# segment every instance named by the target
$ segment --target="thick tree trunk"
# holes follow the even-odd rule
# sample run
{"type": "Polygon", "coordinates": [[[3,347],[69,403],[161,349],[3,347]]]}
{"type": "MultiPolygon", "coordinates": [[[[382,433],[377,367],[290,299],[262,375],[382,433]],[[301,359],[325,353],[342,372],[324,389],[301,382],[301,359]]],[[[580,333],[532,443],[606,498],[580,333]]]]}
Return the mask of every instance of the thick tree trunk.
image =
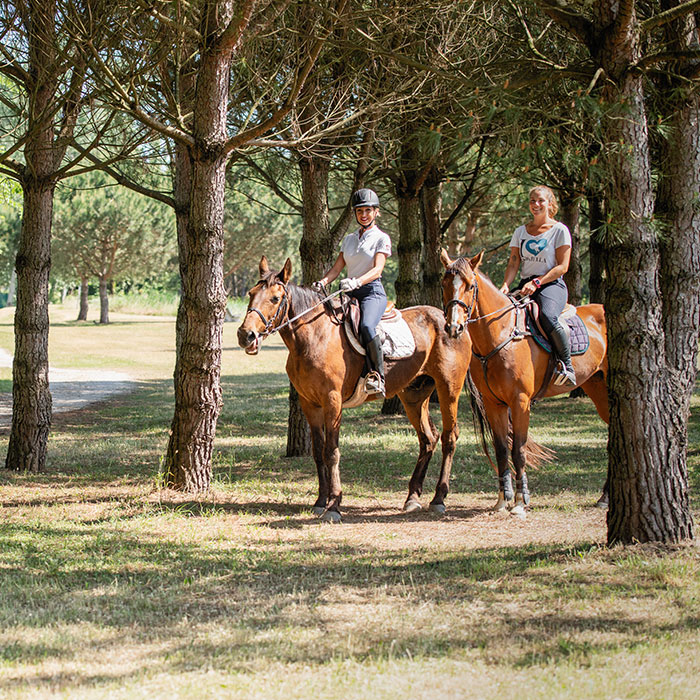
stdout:
{"type": "Polygon", "coordinates": [[[207,491],[211,483],[213,445],[222,399],[220,376],[221,370],[222,335],[226,304],[226,296],[223,277],[224,211],[226,159],[224,152],[231,52],[218,47],[215,33],[227,25],[233,10],[233,2],[209,3],[202,27],[208,34],[201,46],[207,50],[201,57],[193,106],[194,146],[177,148],[175,190],[178,219],[178,238],[182,292],[177,321],[177,356],[174,380],[175,394],[175,409],[165,464],[165,485],[190,492],[207,491]],[[183,201],[188,190],[186,210],[183,201]]]}
{"type": "Polygon", "coordinates": [[[423,236],[420,197],[410,189],[399,188],[397,192],[398,202],[398,217],[399,239],[396,247],[398,255],[398,274],[395,284],[397,307],[402,308],[420,304],[422,300],[422,291],[421,286],[422,276],[421,257],[423,236]]]}
{"type": "MultiPolygon", "coordinates": [[[[334,261],[337,254],[338,241],[331,240],[328,199],[328,182],[330,162],[326,159],[318,156],[299,157],[302,189],[303,232],[299,247],[302,269],[302,283],[308,285],[321,278],[334,261]]],[[[286,452],[287,457],[311,455],[311,437],[308,423],[303,415],[296,390],[290,384],[289,401],[288,430],[286,452]]]]}
{"type": "MultiPolygon", "coordinates": [[[[664,143],[661,174],[655,211],[665,230],[661,238],[661,269],[660,281],[663,300],[663,317],[666,361],[669,385],[669,403],[666,408],[670,425],[668,456],[669,471],[678,475],[680,491],[676,498],[688,510],[687,426],[690,410],[690,401],[695,385],[697,370],[698,339],[700,332],[700,205],[698,198],[700,187],[700,97],[681,76],[669,77],[663,87],[665,94],[664,106],[671,131],[664,143]]],[[[696,18],[692,15],[670,24],[666,31],[667,41],[679,52],[699,49],[696,18]]],[[[667,0],[661,4],[665,10],[677,5],[677,0],[667,0]]]]}
{"type": "Polygon", "coordinates": [[[683,476],[667,456],[673,444],[667,411],[669,396],[659,284],[659,246],[651,222],[653,202],[642,76],[628,69],[639,59],[639,28],[633,7],[625,6],[626,17],[615,17],[621,6],[613,0],[600,0],[602,26],[612,27],[599,56],[608,78],[604,94],[608,107],[624,111],[606,120],[606,137],[611,179],[609,197],[609,223],[605,240],[607,264],[606,313],[608,327],[610,424],[608,446],[609,463],[610,507],[608,514],[608,544],[654,541],[677,542],[692,536],[692,525],[683,476]]]}
{"type": "Polygon", "coordinates": [[[109,301],[108,280],[99,277],[99,287],[100,309],[100,317],[99,324],[109,324],[109,301]]]}
{"type": "Polygon", "coordinates": [[[605,224],[604,205],[603,197],[598,194],[592,194],[588,196],[589,214],[589,299],[590,303],[605,303],[605,273],[604,248],[602,242],[602,237],[605,224]]]}
{"type": "Polygon", "coordinates": [[[563,277],[568,289],[568,297],[569,303],[577,306],[581,304],[582,294],[582,281],[580,257],[580,196],[568,192],[560,191],[562,208],[559,219],[569,228],[572,240],[572,247],[569,268],[563,277]]]}
{"type": "Polygon", "coordinates": [[[440,253],[443,246],[441,231],[441,206],[442,202],[440,177],[437,169],[433,168],[431,174],[421,192],[421,202],[423,214],[424,246],[423,283],[422,303],[442,308],[442,291],[441,284],[443,268],[440,258],[440,253]]]}
{"type": "MultiPolygon", "coordinates": [[[[17,302],[14,321],[15,335],[15,354],[13,364],[13,402],[12,425],[5,466],[11,470],[42,471],[45,466],[48,436],[51,424],[52,402],[48,379],[48,339],[49,329],[48,306],[48,284],[50,268],[50,247],[53,194],[53,183],[45,180],[24,182],[24,214],[16,263],[17,279],[17,302]]],[[[39,152],[29,163],[34,163],[43,157],[50,160],[50,151],[43,154],[39,152]]]]}
{"type": "Polygon", "coordinates": [[[81,278],[80,288],[79,311],[77,319],[79,321],[86,321],[88,317],[88,300],[89,286],[87,278],[81,278]]]}
{"type": "Polygon", "coordinates": [[[38,472],[45,467],[48,437],[51,421],[52,403],[48,380],[48,339],[49,329],[48,304],[52,210],[55,184],[55,160],[52,110],[57,80],[52,69],[55,41],[55,3],[49,0],[41,5],[34,1],[29,5],[28,37],[32,82],[29,98],[29,116],[24,154],[26,163],[22,176],[23,198],[23,216],[16,261],[17,285],[17,302],[14,321],[15,335],[15,354],[13,364],[13,407],[12,424],[5,465],[8,469],[38,472]]]}

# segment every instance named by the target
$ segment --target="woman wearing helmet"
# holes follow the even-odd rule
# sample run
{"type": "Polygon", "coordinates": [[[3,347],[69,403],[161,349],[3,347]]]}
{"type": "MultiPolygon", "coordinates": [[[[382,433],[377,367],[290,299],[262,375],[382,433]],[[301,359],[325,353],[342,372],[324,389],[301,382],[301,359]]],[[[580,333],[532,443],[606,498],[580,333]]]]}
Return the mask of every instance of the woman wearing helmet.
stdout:
{"type": "Polygon", "coordinates": [[[341,250],[333,266],[316,285],[324,286],[335,280],[347,265],[347,277],[339,283],[342,290],[359,301],[361,312],[360,333],[371,370],[365,385],[368,392],[385,395],[384,366],[380,340],[376,333],[376,328],[386,308],[387,298],[381,279],[386,260],[391,254],[391,242],[389,236],[378,228],[375,222],[379,212],[379,198],[373,190],[364,188],[353,193],[351,203],[359,228],[345,237],[341,245],[341,250]]]}

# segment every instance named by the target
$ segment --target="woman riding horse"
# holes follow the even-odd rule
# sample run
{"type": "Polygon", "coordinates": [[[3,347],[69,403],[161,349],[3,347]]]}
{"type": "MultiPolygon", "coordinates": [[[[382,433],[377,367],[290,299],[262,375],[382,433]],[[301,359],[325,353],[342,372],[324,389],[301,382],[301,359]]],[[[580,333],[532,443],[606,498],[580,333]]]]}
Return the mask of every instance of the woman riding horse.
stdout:
{"type": "MultiPolygon", "coordinates": [[[[531,402],[535,397],[548,397],[567,392],[571,389],[551,381],[548,355],[523,327],[523,308],[494,285],[479,269],[483,253],[469,260],[462,258],[453,261],[444,249],[440,258],[446,268],[442,283],[447,332],[455,339],[470,334],[472,342],[471,376],[481,394],[488,424],[493,435],[499,482],[499,495],[496,510],[505,509],[514,497],[509,464],[509,446],[516,477],[515,504],[510,513],[523,517],[530,499],[525,469],[531,402]]],[[[577,382],[592,400],[601,418],[607,423],[609,419],[606,379],[608,369],[606,327],[603,307],[599,304],[589,304],[575,309],[587,329],[589,340],[588,350],[574,358],[577,382]]],[[[598,504],[607,503],[607,486],[598,504]]]]}
{"type": "MultiPolygon", "coordinates": [[[[246,316],[238,331],[239,344],[249,354],[258,354],[262,338],[278,330],[289,351],[286,368],[291,382],[299,394],[300,405],[310,425],[314,459],[318,471],[319,494],[312,510],[328,521],[339,521],[342,492],[340,477],[338,441],[343,405],[353,394],[364,369],[364,358],[351,344],[337,315],[338,311],[315,290],[290,283],[291,263],[288,259],[281,272],[271,270],[264,256],[259,265],[260,280],[249,292],[250,301],[246,316]]],[[[420,498],[428,465],[440,436],[429,414],[429,403],[433,389],[437,390],[442,420],[442,468],[430,509],[438,513],[445,512],[444,499],[448,492],[450,473],[458,436],[457,409],[471,354],[471,342],[467,334],[453,340],[444,331],[444,316],[439,309],[429,306],[414,306],[401,312],[413,335],[416,350],[408,357],[386,361],[386,396],[398,395],[419,438],[420,452],[410,483],[404,511],[421,510],[420,498]]]]}
{"type": "Polygon", "coordinates": [[[567,303],[568,290],[562,276],[568,271],[571,252],[571,236],[567,226],[553,218],[559,208],[552,189],[545,186],[537,186],[529,192],[529,206],[533,220],[516,228],[510,243],[510,255],[501,289],[502,293],[509,293],[509,288],[522,264],[522,278],[515,291],[530,296],[540,309],[540,324],[555,348],[560,361],[557,367],[558,376],[554,381],[571,387],[576,385],[575,372],[572,365],[568,337],[558,318],[567,303]]]}
{"type": "Polygon", "coordinates": [[[365,386],[367,392],[385,395],[384,366],[381,341],[376,332],[376,328],[387,306],[387,297],[381,279],[386,260],[391,254],[391,242],[389,236],[376,226],[376,220],[379,214],[379,198],[373,190],[365,188],[352,193],[351,203],[359,228],[345,237],[341,246],[341,250],[333,266],[315,285],[322,289],[328,284],[334,281],[347,264],[347,277],[341,281],[340,288],[347,294],[357,299],[360,305],[360,334],[362,343],[366,350],[370,371],[365,386]]]}

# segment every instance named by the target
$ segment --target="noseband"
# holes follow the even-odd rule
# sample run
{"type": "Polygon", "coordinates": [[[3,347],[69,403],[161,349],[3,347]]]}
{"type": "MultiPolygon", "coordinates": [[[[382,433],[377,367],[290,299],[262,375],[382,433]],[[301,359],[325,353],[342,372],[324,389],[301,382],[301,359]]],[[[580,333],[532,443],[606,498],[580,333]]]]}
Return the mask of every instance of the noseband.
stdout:
{"type": "Polygon", "coordinates": [[[287,312],[288,306],[288,291],[286,285],[279,281],[277,283],[281,285],[284,291],[284,295],[274,315],[268,320],[260,310],[254,307],[249,307],[246,312],[247,315],[252,312],[257,313],[265,327],[260,335],[265,338],[276,330],[278,317],[282,320],[287,312]]]}
{"type": "MultiPolygon", "coordinates": [[[[475,307],[478,299],[479,290],[477,277],[474,274],[474,281],[473,286],[474,290],[471,301],[468,305],[460,299],[454,298],[448,301],[444,306],[444,314],[447,321],[448,319],[448,315],[451,308],[453,305],[459,306],[465,310],[465,324],[463,324],[462,328],[472,321],[470,318],[475,307]]],[[[462,275],[457,270],[453,270],[455,275],[462,275]]]]}

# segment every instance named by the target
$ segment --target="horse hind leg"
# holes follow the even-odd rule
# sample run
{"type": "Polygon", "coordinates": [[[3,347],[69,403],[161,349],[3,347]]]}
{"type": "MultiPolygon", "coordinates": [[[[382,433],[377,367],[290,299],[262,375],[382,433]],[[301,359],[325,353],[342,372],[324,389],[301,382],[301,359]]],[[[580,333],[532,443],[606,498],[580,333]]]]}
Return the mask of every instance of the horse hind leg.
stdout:
{"type": "Polygon", "coordinates": [[[526,508],[530,502],[530,496],[526,472],[526,446],[529,423],[529,412],[528,407],[522,407],[522,409],[514,412],[512,426],[512,446],[511,451],[512,459],[516,474],[516,488],[514,505],[510,512],[515,517],[526,518],[526,508]]]}
{"type": "Polygon", "coordinates": [[[404,512],[412,512],[422,510],[420,499],[428,466],[436,447],[438,440],[438,432],[429,414],[429,403],[432,385],[419,392],[415,390],[406,390],[399,395],[409,420],[416,431],[419,442],[419,456],[409,483],[408,495],[403,508],[404,512]]]}
{"type": "MultiPolygon", "coordinates": [[[[603,371],[598,371],[580,386],[593,402],[600,417],[607,425],[609,422],[609,410],[607,386],[606,380],[603,371]]],[[[602,493],[595,505],[599,508],[604,509],[608,509],[609,495],[609,478],[606,478],[602,493]]]]}

